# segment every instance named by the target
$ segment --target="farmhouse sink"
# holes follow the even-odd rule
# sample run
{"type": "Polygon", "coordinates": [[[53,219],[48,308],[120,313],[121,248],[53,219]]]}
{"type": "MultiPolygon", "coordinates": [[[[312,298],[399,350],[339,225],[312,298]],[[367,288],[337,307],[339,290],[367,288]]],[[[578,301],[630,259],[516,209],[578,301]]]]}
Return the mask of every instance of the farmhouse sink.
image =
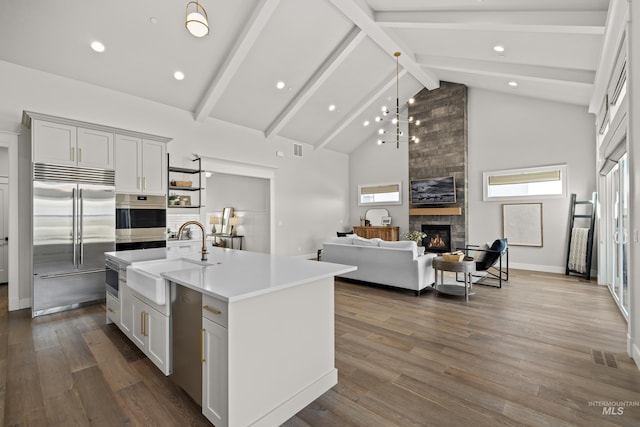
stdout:
{"type": "Polygon", "coordinates": [[[159,305],[164,305],[166,302],[166,290],[165,279],[160,275],[168,272],[181,270],[205,268],[207,264],[187,258],[178,258],[169,260],[163,259],[134,263],[127,267],[127,286],[141,295],[159,305]]]}

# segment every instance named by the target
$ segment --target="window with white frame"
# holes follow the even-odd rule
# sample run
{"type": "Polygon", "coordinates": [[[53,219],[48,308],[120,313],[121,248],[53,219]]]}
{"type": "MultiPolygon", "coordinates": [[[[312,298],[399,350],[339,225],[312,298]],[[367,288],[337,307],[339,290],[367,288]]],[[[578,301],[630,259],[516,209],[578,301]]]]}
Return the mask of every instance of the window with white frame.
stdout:
{"type": "Polygon", "coordinates": [[[358,188],[358,203],[360,206],[379,205],[390,205],[401,204],[401,188],[400,183],[389,183],[391,184],[371,185],[360,185],[358,188]]]}
{"type": "Polygon", "coordinates": [[[567,167],[566,164],[556,165],[497,171],[483,172],[483,201],[514,199],[512,200],[537,199],[544,197],[565,197],[567,193],[566,190],[566,183],[567,167]]]}

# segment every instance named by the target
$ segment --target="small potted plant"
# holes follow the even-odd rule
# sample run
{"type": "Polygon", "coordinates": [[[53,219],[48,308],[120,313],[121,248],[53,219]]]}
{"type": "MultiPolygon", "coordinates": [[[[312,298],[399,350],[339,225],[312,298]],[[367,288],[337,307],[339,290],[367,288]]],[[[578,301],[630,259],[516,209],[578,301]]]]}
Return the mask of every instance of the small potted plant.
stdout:
{"type": "Polygon", "coordinates": [[[171,193],[169,196],[168,201],[169,199],[169,205],[173,206],[178,204],[179,199],[180,197],[179,195],[175,193],[171,193]]]}
{"type": "Polygon", "coordinates": [[[408,240],[416,241],[415,242],[419,245],[417,246],[421,246],[422,241],[426,236],[427,235],[423,232],[419,231],[407,231],[409,232],[405,232],[403,236],[408,240]]]}

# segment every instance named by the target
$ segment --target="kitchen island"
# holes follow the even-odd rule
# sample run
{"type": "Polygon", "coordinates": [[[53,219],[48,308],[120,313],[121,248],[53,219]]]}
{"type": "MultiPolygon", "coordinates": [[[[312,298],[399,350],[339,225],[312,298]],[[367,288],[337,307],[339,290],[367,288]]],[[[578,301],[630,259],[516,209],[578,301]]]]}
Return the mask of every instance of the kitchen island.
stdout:
{"type": "Polygon", "coordinates": [[[355,270],[356,267],[214,247],[210,251],[207,261],[200,261],[200,253],[177,253],[163,249],[115,252],[106,253],[108,258],[128,266],[127,270],[130,275],[157,273],[163,264],[168,270],[160,273],[165,293],[164,302],[161,293],[146,293],[145,289],[127,285],[121,286],[118,310],[113,310],[111,318],[141,349],[146,345],[146,353],[167,375],[172,372],[171,341],[171,301],[177,288],[185,287],[202,295],[201,323],[197,325],[200,341],[192,345],[199,346],[202,378],[202,412],[215,426],[279,425],[338,383],[334,360],[334,276],[355,270]],[[165,344],[161,336],[154,347],[152,336],[157,335],[168,324],[165,344]],[[154,359],[164,349],[169,349],[162,366],[154,359]],[[127,291],[133,295],[131,307],[127,304],[127,291]],[[133,325],[125,325],[130,317],[133,325]]]}

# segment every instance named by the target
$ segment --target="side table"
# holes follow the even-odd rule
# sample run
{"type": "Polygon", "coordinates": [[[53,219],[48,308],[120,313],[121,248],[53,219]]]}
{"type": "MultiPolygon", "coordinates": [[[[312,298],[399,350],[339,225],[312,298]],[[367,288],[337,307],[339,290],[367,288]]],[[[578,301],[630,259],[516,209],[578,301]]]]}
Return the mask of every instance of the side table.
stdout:
{"type": "Polygon", "coordinates": [[[441,293],[460,296],[464,295],[466,303],[470,295],[474,295],[472,288],[472,282],[471,277],[473,272],[475,272],[475,261],[446,261],[440,256],[433,259],[432,263],[435,273],[435,282],[434,287],[436,291],[441,293]],[[464,286],[444,283],[444,271],[460,273],[463,273],[464,279],[464,286]],[[440,271],[440,284],[438,284],[438,271],[440,271]]]}
{"type": "Polygon", "coordinates": [[[215,233],[213,234],[208,234],[207,237],[208,240],[213,240],[212,242],[213,246],[217,246],[218,237],[223,240],[226,239],[230,239],[231,249],[235,249],[235,239],[239,240],[239,249],[242,250],[244,235],[233,235],[221,233],[215,233]]]}

